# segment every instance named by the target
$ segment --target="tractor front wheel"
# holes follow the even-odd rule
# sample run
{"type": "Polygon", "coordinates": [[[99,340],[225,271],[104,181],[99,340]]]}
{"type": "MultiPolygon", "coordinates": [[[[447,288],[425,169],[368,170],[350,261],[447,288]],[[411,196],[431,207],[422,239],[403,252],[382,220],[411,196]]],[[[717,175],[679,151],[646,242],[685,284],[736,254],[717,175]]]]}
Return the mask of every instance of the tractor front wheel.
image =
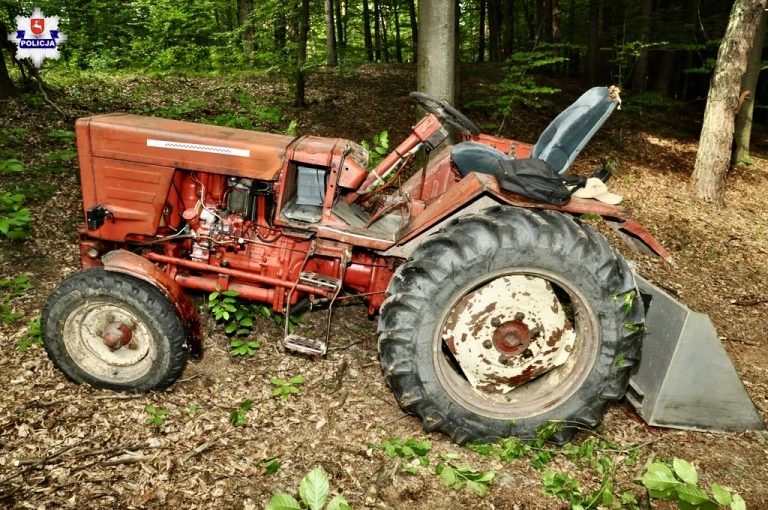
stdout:
{"type": "Polygon", "coordinates": [[[579,426],[597,426],[609,401],[624,395],[631,366],[638,360],[644,312],[631,269],[599,233],[565,215],[548,211],[532,211],[508,207],[498,207],[453,221],[414,250],[409,260],[399,268],[388,287],[388,297],[382,307],[379,331],[379,351],[384,373],[402,408],[420,417],[426,430],[445,432],[456,442],[493,441],[506,436],[534,437],[539,427],[554,420],[563,424],[552,439],[565,442],[579,426]]]}
{"type": "Polygon", "coordinates": [[[120,391],[147,391],[167,387],[180,375],[186,364],[188,352],[185,347],[186,333],[173,306],[160,290],[148,283],[128,275],[95,268],[74,274],[61,283],[51,294],[44,305],[41,322],[47,352],[54,364],[75,382],[120,391]]]}

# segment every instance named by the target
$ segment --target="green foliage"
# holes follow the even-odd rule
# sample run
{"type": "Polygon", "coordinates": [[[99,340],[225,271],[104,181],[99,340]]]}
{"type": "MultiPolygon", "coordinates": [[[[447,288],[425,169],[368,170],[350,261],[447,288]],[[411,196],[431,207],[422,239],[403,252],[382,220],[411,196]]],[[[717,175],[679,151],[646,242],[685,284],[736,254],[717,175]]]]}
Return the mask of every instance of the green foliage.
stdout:
{"type": "Polygon", "coordinates": [[[464,487],[468,490],[480,496],[485,496],[488,492],[488,488],[494,478],[496,473],[492,470],[486,471],[481,471],[473,469],[469,467],[458,467],[450,463],[440,463],[435,467],[435,472],[439,477],[441,482],[448,487],[458,490],[464,487]]]}
{"type": "Polygon", "coordinates": [[[431,443],[425,439],[420,440],[412,438],[405,439],[395,438],[391,438],[382,441],[380,447],[389,457],[399,457],[411,461],[407,464],[403,466],[403,471],[409,474],[417,474],[421,468],[429,465],[429,460],[427,456],[431,448],[431,443]]]}
{"type": "Polygon", "coordinates": [[[0,279],[0,323],[11,324],[23,315],[23,314],[12,309],[10,304],[11,300],[22,295],[30,286],[28,277],[24,275],[0,279]]]}
{"type": "Polygon", "coordinates": [[[264,470],[266,474],[271,475],[276,474],[280,467],[280,461],[276,458],[271,458],[264,461],[263,464],[264,470]]]}
{"type": "Polygon", "coordinates": [[[257,305],[245,304],[238,300],[236,291],[222,291],[220,289],[210,294],[208,298],[208,305],[216,321],[225,324],[225,333],[230,336],[230,355],[235,356],[253,356],[262,345],[256,340],[251,338],[254,317],[257,312],[257,305]]]}
{"type": "MultiPolygon", "coordinates": [[[[18,341],[16,346],[19,352],[25,352],[30,348],[34,346],[44,346],[44,340],[40,323],[41,319],[39,315],[37,317],[29,321],[25,332],[22,337],[18,341]]],[[[0,304],[0,309],[3,307],[0,304]]]]}
{"type": "Polygon", "coordinates": [[[680,509],[716,509],[720,506],[727,506],[732,510],[746,510],[746,504],[738,493],[732,493],[718,484],[711,484],[711,495],[698,486],[698,474],[696,468],[689,462],[675,457],[671,464],[662,462],[654,462],[648,465],[641,479],[642,485],[647,488],[650,498],[674,501],[678,503],[680,509]]]}
{"type": "Polygon", "coordinates": [[[301,375],[298,375],[285,379],[274,377],[270,378],[270,384],[274,386],[272,393],[272,397],[277,397],[283,400],[288,400],[293,395],[300,393],[299,386],[305,383],[305,377],[301,375]]]}
{"type": "Polygon", "coordinates": [[[158,428],[162,427],[169,412],[168,408],[157,407],[149,403],[145,408],[145,412],[147,415],[146,424],[154,426],[158,428]]]}
{"type": "Polygon", "coordinates": [[[17,159],[12,158],[4,161],[0,161],[0,175],[4,174],[17,173],[24,171],[24,164],[17,159]]]}
{"type": "Polygon", "coordinates": [[[369,163],[368,165],[369,169],[375,168],[383,159],[389,151],[389,146],[388,131],[385,130],[378,134],[373,136],[370,142],[365,140],[360,142],[361,146],[369,152],[369,163]]]}
{"type": "Polygon", "coordinates": [[[31,228],[32,218],[29,209],[23,206],[26,198],[23,194],[5,192],[0,194],[0,239],[4,238],[20,240],[27,237],[31,228]]]}
{"type": "Polygon", "coordinates": [[[230,423],[236,427],[245,425],[248,422],[247,417],[247,413],[251,410],[252,406],[252,400],[245,400],[239,404],[237,408],[230,413],[230,423]]]}
{"type": "Polygon", "coordinates": [[[328,477],[322,468],[317,466],[304,476],[299,485],[299,495],[301,503],[289,494],[281,493],[274,495],[266,505],[266,510],[300,510],[304,509],[313,510],[352,510],[342,494],[338,494],[328,501],[330,493],[330,485],[328,477]]]}

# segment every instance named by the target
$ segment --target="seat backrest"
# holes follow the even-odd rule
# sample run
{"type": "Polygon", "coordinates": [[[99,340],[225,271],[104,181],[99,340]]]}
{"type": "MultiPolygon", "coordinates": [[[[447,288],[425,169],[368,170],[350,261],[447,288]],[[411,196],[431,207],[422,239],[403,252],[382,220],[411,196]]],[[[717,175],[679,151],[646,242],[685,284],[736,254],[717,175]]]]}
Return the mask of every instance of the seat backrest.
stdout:
{"type": "Polygon", "coordinates": [[[609,87],[594,87],[586,92],[564,111],[559,114],[541,134],[533,149],[531,157],[541,159],[547,162],[561,174],[567,170],[583,148],[600,128],[618,105],[620,101],[617,93],[609,93],[609,87]]]}

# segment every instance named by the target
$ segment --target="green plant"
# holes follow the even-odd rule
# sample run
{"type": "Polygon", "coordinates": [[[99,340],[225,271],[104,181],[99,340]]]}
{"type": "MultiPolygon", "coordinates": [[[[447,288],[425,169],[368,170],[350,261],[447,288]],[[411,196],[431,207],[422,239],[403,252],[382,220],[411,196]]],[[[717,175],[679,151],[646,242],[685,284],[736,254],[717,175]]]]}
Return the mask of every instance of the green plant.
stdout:
{"type": "Polygon", "coordinates": [[[390,457],[399,457],[411,461],[407,464],[403,466],[403,471],[410,474],[417,474],[420,469],[429,465],[429,460],[427,456],[431,448],[431,443],[425,439],[420,440],[412,438],[405,439],[393,438],[382,440],[380,447],[390,457]]]}
{"type": "Polygon", "coordinates": [[[366,141],[360,142],[361,146],[369,152],[369,168],[371,169],[378,165],[387,153],[389,149],[388,131],[384,130],[380,134],[374,135],[370,142],[366,141]]]}
{"type": "Polygon", "coordinates": [[[247,413],[251,410],[252,406],[252,400],[245,400],[239,404],[237,408],[230,413],[230,422],[234,427],[242,426],[247,424],[247,413]]]}
{"type": "Polygon", "coordinates": [[[714,482],[711,486],[711,496],[704,490],[698,486],[698,474],[696,468],[690,463],[682,459],[674,458],[671,464],[662,462],[654,462],[649,464],[640,481],[648,490],[649,498],[673,501],[677,502],[680,509],[715,509],[721,506],[727,506],[732,510],[746,510],[746,504],[741,496],[737,493],[733,493],[714,482]]]}
{"type": "Polygon", "coordinates": [[[16,345],[19,352],[26,352],[31,346],[43,346],[44,344],[40,321],[40,315],[28,322],[26,331],[16,345]]]}
{"type": "Polygon", "coordinates": [[[27,276],[22,275],[17,277],[0,279],[0,322],[9,324],[20,318],[23,314],[14,311],[10,305],[10,301],[14,298],[22,295],[24,291],[30,287],[29,280],[27,276]]]}
{"type": "Polygon", "coordinates": [[[272,475],[277,473],[280,467],[280,461],[276,458],[269,458],[271,459],[266,459],[263,463],[264,470],[266,474],[272,475]]]}
{"type": "Polygon", "coordinates": [[[151,404],[149,404],[145,407],[145,411],[147,415],[146,424],[154,426],[158,428],[162,427],[169,412],[168,408],[157,407],[151,404]]]}
{"type": "Polygon", "coordinates": [[[201,407],[196,404],[192,404],[186,408],[186,411],[189,416],[193,418],[201,412],[201,407]]]}
{"type": "Polygon", "coordinates": [[[23,206],[26,198],[23,194],[5,192],[0,194],[0,238],[5,237],[9,239],[24,239],[29,235],[32,219],[29,209],[23,206]]]}
{"type": "Polygon", "coordinates": [[[210,294],[208,300],[208,305],[216,321],[225,323],[225,333],[230,336],[230,354],[234,356],[253,356],[262,345],[257,340],[249,338],[252,332],[254,314],[256,313],[256,305],[243,304],[238,300],[236,291],[223,291],[219,289],[210,294]]]}
{"type": "Polygon", "coordinates": [[[0,174],[12,173],[16,173],[24,171],[24,164],[17,159],[9,159],[4,161],[0,161],[0,174]]]}
{"type": "Polygon", "coordinates": [[[327,475],[322,468],[318,466],[313,469],[302,478],[299,487],[299,495],[301,503],[292,496],[285,493],[281,493],[274,495],[266,505],[266,510],[301,510],[305,508],[311,510],[351,510],[351,506],[347,502],[342,494],[338,494],[328,501],[328,497],[330,492],[330,484],[327,475]]]}
{"type": "Polygon", "coordinates": [[[442,483],[448,487],[458,490],[464,487],[468,490],[484,497],[488,492],[488,487],[493,480],[496,474],[493,470],[485,471],[481,471],[473,469],[469,467],[458,467],[450,463],[440,463],[435,467],[435,472],[439,477],[442,483]]]}
{"type": "Polygon", "coordinates": [[[284,400],[288,400],[292,394],[299,394],[299,388],[297,387],[305,383],[305,378],[301,375],[296,375],[286,380],[281,378],[274,377],[270,378],[270,382],[274,387],[272,391],[272,397],[278,397],[284,400]]]}

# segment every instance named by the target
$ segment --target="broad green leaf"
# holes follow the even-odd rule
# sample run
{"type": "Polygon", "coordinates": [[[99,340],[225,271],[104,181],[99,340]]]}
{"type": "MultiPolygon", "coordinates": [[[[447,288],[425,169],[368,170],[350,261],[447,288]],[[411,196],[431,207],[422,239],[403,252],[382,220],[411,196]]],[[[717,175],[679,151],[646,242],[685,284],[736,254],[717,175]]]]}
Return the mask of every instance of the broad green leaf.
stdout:
{"type": "Polygon", "coordinates": [[[492,471],[488,471],[481,473],[481,475],[477,480],[478,482],[489,483],[495,478],[495,471],[491,470],[492,471]]]}
{"type": "Polygon", "coordinates": [[[682,459],[674,458],[673,463],[673,468],[676,475],[682,480],[688,484],[695,485],[698,483],[698,476],[695,467],[690,463],[682,459]]]}
{"type": "Polygon", "coordinates": [[[316,467],[305,476],[300,483],[299,490],[300,497],[307,506],[312,510],[321,510],[325,504],[329,493],[329,482],[326,474],[320,467],[316,467]]]}
{"type": "Polygon", "coordinates": [[[228,290],[226,291],[222,291],[221,294],[225,296],[232,297],[236,297],[238,294],[238,292],[233,290],[228,290]]]}
{"type": "Polygon", "coordinates": [[[730,492],[718,484],[714,482],[711,487],[712,493],[714,498],[718,504],[723,505],[730,505],[732,501],[732,497],[730,492]]]}
{"type": "Polygon", "coordinates": [[[264,466],[266,474],[276,474],[280,467],[280,461],[276,458],[266,460],[264,466]]]}
{"type": "Polygon", "coordinates": [[[641,479],[642,484],[649,489],[660,491],[665,491],[676,487],[680,482],[676,480],[673,473],[666,465],[659,463],[653,463],[647,467],[647,471],[641,479]]]}
{"type": "Polygon", "coordinates": [[[266,506],[266,510],[301,510],[299,503],[291,496],[287,494],[282,493],[274,496],[269,501],[266,506]]]}
{"type": "Polygon", "coordinates": [[[466,481],[466,488],[472,492],[480,496],[485,496],[488,492],[487,486],[481,483],[471,480],[466,481]]]}
{"type": "Polygon", "coordinates": [[[352,507],[348,503],[342,494],[338,494],[332,498],[328,505],[326,510],[352,510],[352,507]]]}
{"type": "Polygon", "coordinates": [[[289,381],[292,384],[302,384],[306,381],[303,375],[297,375],[290,378],[289,381]]]}
{"type": "Polygon", "coordinates": [[[283,379],[275,377],[273,377],[269,380],[272,385],[277,386],[285,386],[287,382],[283,379]]]}
{"type": "Polygon", "coordinates": [[[677,499],[677,495],[673,488],[671,488],[666,490],[662,491],[651,489],[649,489],[649,493],[652,499],[657,499],[670,500],[677,499]]]}
{"type": "Polygon", "coordinates": [[[240,320],[240,325],[245,327],[249,327],[252,326],[253,322],[251,318],[250,317],[246,317],[240,320]]]}
{"type": "Polygon", "coordinates": [[[730,504],[731,510],[746,510],[746,503],[738,493],[732,494],[732,500],[730,504]]]}
{"type": "Polygon", "coordinates": [[[678,485],[675,490],[681,500],[685,501],[694,505],[700,505],[710,500],[705,492],[697,486],[685,483],[678,485]]]}
{"type": "Polygon", "coordinates": [[[453,469],[447,466],[443,466],[439,474],[441,482],[445,485],[449,487],[453,488],[458,481],[458,477],[453,469]]]}

